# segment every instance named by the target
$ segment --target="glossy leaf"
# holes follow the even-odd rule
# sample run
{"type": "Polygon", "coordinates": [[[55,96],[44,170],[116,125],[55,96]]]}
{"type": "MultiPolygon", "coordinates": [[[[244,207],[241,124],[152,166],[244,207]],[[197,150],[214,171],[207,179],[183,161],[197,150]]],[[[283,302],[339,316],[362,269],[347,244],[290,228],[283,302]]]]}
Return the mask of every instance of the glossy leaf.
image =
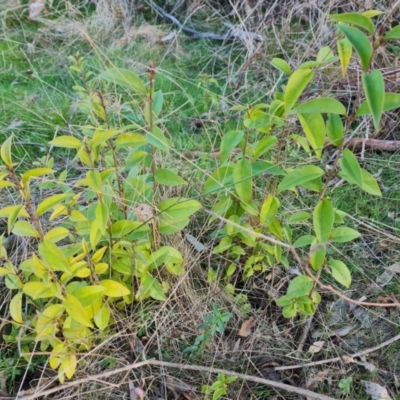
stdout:
{"type": "Polygon", "coordinates": [[[355,49],[358,54],[360,58],[363,71],[367,71],[369,67],[373,52],[372,51],[372,46],[370,41],[366,35],[362,32],[356,28],[351,27],[344,25],[338,25],[338,29],[343,33],[350,42],[355,49]]]}
{"type": "Polygon", "coordinates": [[[339,147],[342,143],[344,139],[344,133],[343,124],[341,119],[338,115],[334,114],[329,114],[328,121],[327,119],[326,125],[326,129],[327,135],[329,139],[334,146],[339,147]]]}
{"type": "Polygon", "coordinates": [[[244,132],[242,131],[231,130],[224,134],[222,140],[221,139],[220,152],[220,157],[221,163],[223,163],[228,160],[228,159],[231,155],[232,152],[241,141],[243,140],[244,136],[244,132]]]}
{"type": "Polygon", "coordinates": [[[110,297],[122,297],[130,294],[130,290],[120,283],[113,280],[107,279],[108,280],[104,280],[100,281],[100,285],[105,288],[105,290],[104,295],[110,297]]]}
{"type": "Polygon", "coordinates": [[[57,194],[49,197],[42,201],[37,207],[36,214],[39,216],[43,214],[55,206],[59,204],[64,200],[68,198],[72,197],[72,194],[66,193],[62,193],[64,194],[57,194]]]}
{"type": "Polygon", "coordinates": [[[234,168],[233,173],[233,177],[234,179],[236,192],[242,202],[247,203],[251,200],[252,196],[252,168],[251,164],[249,160],[244,158],[237,162],[234,168]]]}
{"type": "Polygon", "coordinates": [[[398,25],[396,26],[387,32],[384,36],[384,38],[385,40],[400,39],[400,25],[398,25]]]}
{"type": "Polygon", "coordinates": [[[328,264],[331,270],[333,278],[338,282],[347,288],[349,288],[351,284],[351,274],[348,268],[343,262],[339,260],[335,260],[331,259],[332,260],[329,260],[328,264]]]}
{"type": "Polygon", "coordinates": [[[333,229],[331,233],[330,240],[337,243],[343,243],[351,241],[361,236],[361,234],[357,231],[351,228],[345,227],[338,227],[333,229]]]}
{"type": "Polygon", "coordinates": [[[298,113],[298,117],[308,141],[315,152],[318,159],[321,159],[322,155],[322,150],[325,144],[326,131],[325,124],[324,120],[321,114],[318,113],[314,114],[307,114],[303,115],[298,113]]]}
{"type": "Polygon", "coordinates": [[[10,135],[3,143],[1,146],[0,151],[0,156],[2,160],[7,167],[12,167],[11,147],[13,138],[13,135],[10,135]]]}
{"type": "Polygon", "coordinates": [[[304,114],[315,113],[329,113],[333,114],[346,115],[346,110],[342,103],[337,100],[333,98],[315,98],[304,103],[297,105],[289,114],[296,113],[304,114]]]}
{"type": "Polygon", "coordinates": [[[82,146],[82,142],[76,138],[72,136],[59,136],[52,140],[50,143],[52,146],[64,148],[69,148],[79,150],[82,146]]]}
{"type": "Polygon", "coordinates": [[[287,290],[287,296],[291,297],[292,298],[297,298],[303,296],[310,294],[309,293],[312,289],[314,285],[313,280],[309,277],[305,275],[302,275],[295,277],[290,283],[287,290]]]}
{"type": "Polygon", "coordinates": [[[315,208],[313,215],[313,224],[315,233],[318,241],[322,243],[327,241],[331,234],[334,222],[334,209],[329,199],[324,199],[319,202],[315,208]]]}
{"type": "Polygon", "coordinates": [[[379,130],[379,126],[383,110],[385,93],[385,86],[382,73],[378,70],[374,70],[368,74],[366,73],[362,73],[362,82],[368,105],[372,115],[375,129],[377,131],[379,130]]]}
{"type": "Polygon", "coordinates": [[[172,170],[167,168],[158,168],[155,174],[155,179],[157,183],[169,186],[174,186],[187,185],[187,182],[178,175],[172,170]]]}
{"type": "Polygon", "coordinates": [[[320,168],[316,166],[311,165],[307,165],[297,168],[288,174],[281,182],[278,187],[278,191],[279,193],[286,190],[290,189],[296,186],[301,186],[305,183],[311,181],[324,175],[324,171],[320,168]]]}
{"type": "MultiPolygon", "coordinates": [[[[398,93],[394,93],[386,92],[384,95],[383,107],[382,111],[384,112],[393,110],[400,107],[400,94],[398,93]]],[[[364,100],[361,104],[357,111],[356,116],[371,115],[371,113],[369,105],[367,101],[368,100],[364,100]]]]}
{"type": "Polygon", "coordinates": [[[143,82],[137,75],[130,71],[126,69],[120,68],[111,68],[99,74],[99,78],[103,79],[110,82],[115,83],[123,87],[133,91],[140,94],[147,94],[147,89],[143,82]]]}
{"type": "Polygon", "coordinates": [[[12,228],[12,233],[18,236],[27,237],[40,237],[39,233],[29,222],[25,221],[17,221],[15,224],[13,230],[12,228]]]}
{"type": "Polygon", "coordinates": [[[341,65],[342,75],[343,78],[346,77],[347,71],[351,58],[352,54],[352,47],[353,49],[351,42],[346,38],[342,39],[337,42],[337,47],[340,61],[341,65]]]}
{"type": "Polygon", "coordinates": [[[313,77],[314,73],[309,69],[300,69],[293,72],[288,81],[285,91],[284,97],[285,111],[287,115],[295,104],[302,93],[313,77]]]}
{"type": "Polygon", "coordinates": [[[366,16],[358,13],[341,13],[339,14],[333,14],[329,15],[329,17],[332,21],[339,22],[343,22],[345,23],[354,25],[361,28],[365,29],[368,33],[373,34],[375,29],[373,22],[366,16]]]}
{"type": "Polygon", "coordinates": [[[284,60],[280,58],[273,58],[270,63],[271,63],[271,65],[283,72],[287,75],[290,75],[291,73],[291,69],[288,63],[284,60]]]}
{"type": "Polygon", "coordinates": [[[19,291],[11,300],[9,306],[9,311],[11,316],[14,321],[21,324],[23,323],[22,308],[22,299],[23,293],[19,291]]]}

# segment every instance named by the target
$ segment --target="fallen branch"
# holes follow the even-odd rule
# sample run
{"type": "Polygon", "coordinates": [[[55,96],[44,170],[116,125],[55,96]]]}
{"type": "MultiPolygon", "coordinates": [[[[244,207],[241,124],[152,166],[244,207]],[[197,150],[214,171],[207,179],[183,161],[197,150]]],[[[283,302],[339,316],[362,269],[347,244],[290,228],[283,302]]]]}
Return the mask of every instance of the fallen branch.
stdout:
{"type": "MultiPolygon", "coordinates": [[[[279,371],[286,370],[290,370],[309,367],[336,362],[343,361],[342,357],[339,356],[325,360],[316,361],[302,364],[298,364],[289,366],[279,366],[274,368],[274,370],[279,371]]],[[[400,340],[400,333],[392,338],[380,344],[375,346],[355,353],[346,357],[352,359],[358,357],[364,356],[373,352],[389,345],[399,340],[400,340]]]]}
{"type": "MultiPolygon", "coordinates": [[[[393,152],[400,151],[400,141],[394,140],[382,140],[374,139],[356,138],[346,139],[344,143],[344,148],[361,149],[367,149],[369,150],[393,152]]],[[[326,145],[332,145],[330,143],[326,145]]]]}
{"type": "Polygon", "coordinates": [[[277,389],[281,389],[307,397],[311,399],[320,400],[336,400],[331,397],[316,393],[312,391],[305,389],[270,380],[250,375],[238,373],[232,371],[216,368],[167,362],[152,359],[141,362],[134,363],[124,367],[94,375],[67,383],[47,390],[40,390],[36,393],[25,396],[19,396],[14,399],[17,400],[32,400],[43,396],[47,396],[51,394],[78,386],[82,384],[86,384],[91,381],[99,381],[114,375],[126,372],[145,366],[150,365],[165,368],[172,368],[196,371],[201,371],[214,374],[223,374],[227,376],[233,376],[248,381],[266,385],[277,389]]]}

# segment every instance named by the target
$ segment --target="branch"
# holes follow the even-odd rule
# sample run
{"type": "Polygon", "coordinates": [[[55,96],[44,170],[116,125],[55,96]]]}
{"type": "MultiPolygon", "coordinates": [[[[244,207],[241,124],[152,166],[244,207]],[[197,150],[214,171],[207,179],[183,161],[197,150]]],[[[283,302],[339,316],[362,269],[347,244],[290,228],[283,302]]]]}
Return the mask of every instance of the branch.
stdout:
{"type": "Polygon", "coordinates": [[[93,381],[103,380],[105,378],[135,369],[148,365],[158,366],[164,368],[168,367],[172,368],[196,371],[200,371],[207,372],[211,374],[223,374],[227,376],[233,376],[244,380],[269,386],[278,389],[282,389],[292,393],[296,393],[311,399],[320,400],[336,400],[331,397],[316,393],[309,390],[300,388],[282,383],[250,375],[238,373],[231,371],[222,369],[200,366],[166,362],[152,359],[141,362],[134,363],[124,367],[94,375],[67,383],[47,390],[39,390],[35,393],[25,396],[19,396],[14,399],[17,400],[31,400],[54,393],[61,391],[93,381]]]}

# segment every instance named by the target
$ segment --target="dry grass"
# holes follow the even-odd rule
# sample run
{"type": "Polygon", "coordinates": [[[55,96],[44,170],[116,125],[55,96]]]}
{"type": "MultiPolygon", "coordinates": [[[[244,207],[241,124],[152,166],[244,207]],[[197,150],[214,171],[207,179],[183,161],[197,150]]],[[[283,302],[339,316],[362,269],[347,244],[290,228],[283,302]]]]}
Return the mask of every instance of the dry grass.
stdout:
{"type": "MultiPolygon", "coordinates": [[[[109,337],[101,339],[89,353],[82,355],[79,370],[74,379],[87,378],[86,383],[72,389],[51,395],[56,399],[141,399],[129,392],[129,382],[145,391],[145,399],[176,398],[183,399],[202,398],[201,386],[215,381],[215,375],[163,369],[151,366],[114,376],[102,382],[92,380],[90,376],[105,370],[121,367],[144,358],[154,357],[161,360],[219,367],[280,380],[293,385],[305,386],[338,397],[338,380],[350,375],[354,377],[354,392],[346,398],[361,398],[360,376],[388,386],[393,395],[399,395],[396,380],[400,372],[400,350],[397,343],[367,358],[377,369],[371,373],[359,365],[342,363],[276,374],[271,368],[277,365],[288,365],[351,353],[384,341],[396,333],[400,324],[398,313],[372,309],[352,308],[326,293],[324,303],[317,312],[303,352],[297,352],[305,320],[285,320],[273,301],[283,293],[288,282],[298,271],[295,265],[288,271],[278,267],[266,275],[243,282],[238,278],[235,283],[240,292],[248,296],[251,309],[244,313],[239,304],[216,284],[207,283],[207,268],[223,271],[226,266],[226,259],[211,254],[212,244],[204,215],[187,230],[206,247],[203,251],[196,251],[183,235],[163,238],[164,243],[176,247],[185,257],[185,274],[172,280],[168,300],[162,304],[150,303],[134,304],[114,314],[115,320],[109,337]],[[212,308],[214,302],[222,312],[233,313],[224,335],[216,335],[198,354],[188,357],[183,351],[200,333],[198,327],[212,308]],[[255,319],[255,327],[247,338],[238,338],[238,332],[242,324],[250,315],[255,319]],[[325,342],[322,351],[313,355],[306,352],[317,339],[325,342]],[[195,387],[193,392],[181,388],[172,377],[195,387]],[[343,336],[337,329],[348,328],[349,332],[343,336]]],[[[362,11],[362,7],[387,11],[386,24],[393,23],[398,11],[398,0],[354,2],[324,0],[312,3],[299,1],[187,1],[177,1],[170,11],[200,30],[221,31],[224,22],[240,24],[242,30],[262,35],[263,43],[240,41],[204,44],[201,69],[214,75],[221,83],[220,104],[230,105],[244,101],[256,93],[263,102],[275,91],[278,73],[268,65],[272,57],[281,56],[294,68],[304,61],[314,57],[321,46],[334,46],[335,35],[325,16],[332,11],[362,11]]],[[[188,46],[180,32],[168,43],[162,41],[172,28],[161,19],[148,24],[150,10],[135,8],[133,1],[115,0],[97,0],[91,14],[85,15],[84,0],[62,4],[47,2],[47,12],[42,15],[35,30],[26,32],[27,43],[34,47],[33,57],[53,53],[55,57],[71,53],[75,46],[86,46],[88,53],[96,54],[103,66],[109,65],[107,50],[114,47],[121,48],[121,62],[142,72],[146,69],[147,60],[136,54],[133,59],[129,50],[137,40],[161,53],[160,62],[170,56],[182,59],[188,46]]],[[[364,231],[363,239],[342,252],[343,257],[354,267],[357,279],[350,296],[372,292],[379,296],[388,296],[400,284],[396,276],[389,287],[377,289],[374,284],[383,267],[398,260],[400,246],[385,233],[399,235],[399,224],[367,220],[368,224],[377,223],[381,233],[364,231]]],[[[359,89],[354,78],[360,71],[354,63],[345,84],[337,72],[319,71],[318,88],[324,93],[335,93],[345,104],[350,103],[359,89]]],[[[58,384],[46,363],[35,363],[32,358],[28,363],[36,366],[34,371],[16,379],[14,390],[21,396],[29,386],[58,384]]],[[[295,395],[258,388],[243,381],[239,381],[232,386],[229,399],[296,399],[295,395]]],[[[27,6],[15,0],[0,2],[4,36],[9,28],[5,20],[19,21],[22,31],[27,6]]],[[[365,154],[365,159],[375,169],[384,168],[388,173],[387,185],[396,185],[399,160],[365,154]]],[[[390,113],[380,137],[397,139],[398,116],[390,113]]],[[[7,331],[8,316],[6,310],[11,295],[0,282],[2,293],[0,325],[7,331]]],[[[285,206],[289,210],[297,209],[309,210],[309,200],[288,195],[285,206]]],[[[397,57],[393,65],[393,54],[383,51],[379,58],[380,66],[390,72],[397,68],[397,57]]],[[[207,175],[207,170],[192,160],[172,161],[189,172],[196,169],[207,175]]],[[[161,70],[159,72],[186,91],[178,71],[161,70]]],[[[212,147],[221,127],[211,125],[203,132],[212,147]]],[[[368,134],[370,122],[366,120],[359,127],[358,135],[368,134]]],[[[391,92],[399,89],[397,75],[388,80],[391,92]]],[[[358,200],[345,191],[341,195],[345,203],[349,197],[356,209],[358,200]]],[[[286,164],[296,163],[296,153],[287,154],[286,164]]],[[[23,253],[31,251],[30,243],[23,242],[23,253]]],[[[1,350],[5,351],[10,345],[0,341],[1,350]]],[[[10,204],[11,198],[2,198],[2,204],[10,204]]],[[[170,119],[175,117],[177,111],[171,111],[170,119]]],[[[367,228],[353,221],[362,230],[367,228]]],[[[202,182],[194,182],[194,189],[202,182]]],[[[371,207],[381,207],[378,202],[371,207]]]]}

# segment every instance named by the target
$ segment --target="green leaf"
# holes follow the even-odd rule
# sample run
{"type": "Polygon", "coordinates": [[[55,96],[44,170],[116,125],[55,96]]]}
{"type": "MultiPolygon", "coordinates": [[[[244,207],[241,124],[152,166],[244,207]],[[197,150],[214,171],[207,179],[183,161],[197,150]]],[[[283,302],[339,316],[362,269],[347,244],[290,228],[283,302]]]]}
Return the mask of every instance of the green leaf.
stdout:
{"type": "MultiPolygon", "coordinates": [[[[390,111],[392,110],[400,107],[400,94],[398,93],[393,93],[387,92],[384,94],[383,111],[383,112],[390,111]]],[[[371,113],[369,105],[367,101],[368,100],[364,100],[361,104],[356,113],[357,118],[359,116],[370,115],[371,113]]]]}
{"type": "Polygon", "coordinates": [[[45,241],[39,244],[39,253],[41,257],[47,264],[49,268],[53,271],[59,271],[70,272],[70,266],[68,261],[66,257],[57,245],[49,241],[45,241]]]}
{"type": "MultiPolygon", "coordinates": [[[[112,236],[113,239],[123,238],[132,232],[137,229],[143,229],[143,223],[138,221],[128,220],[119,220],[113,224],[111,228],[112,236]]],[[[150,229],[145,224],[144,226],[145,228],[150,229]]]]}
{"type": "Polygon", "coordinates": [[[363,71],[367,71],[369,67],[371,59],[373,54],[371,42],[366,35],[356,28],[351,27],[344,25],[338,25],[338,29],[343,33],[353,46],[357,52],[360,58],[363,71]]]}
{"type": "Polygon", "coordinates": [[[140,94],[147,94],[147,90],[143,82],[137,75],[130,71],[126,69],[120,68],[111,68],[101,73],[98,77],[105,80],[119,85],[140,94]]]}
{"type": "Polygon", "coordinates": [[[384,14],[384,12],[377,10],[368,10],[364,12],[363,11],[362,15],[368,18],[372,18],[379,15],[384,14]]]}
{"type": "Polygon", "coordinates": [[[275,164],[270,162],[264,161],[256,161],[252,163],[252,173],[253,177],[258,176],[262,174],[264,174],[267,176],[272,175],[283,176],[286,174],[275,164]]]}
{"type": "Polygon", "coordinates": [[[282,315],[286,318],[291,318],[296,315],[297,311],[297,309],[296,304],[291,304],[284,306],[282,310],[282,315]]]}
{"type": "Polygon", "coordinates": [[[93,137],[90,141],[89,144],[90,149],[94,149],[95,147],[100,145],[104,143],[108,140],[114,137],[120,133],[122,131],[114,129],[108,130],[104,130],[99,128],[94,132],[93,137]]]}
{"type": "Polygon", "coordinates": [[[357,231],[351,228],[345,227],[337,227],[332,230],[331,234],[329,239],[334,242],[339,243],[343,243],[351,241],[361,236],[361,234],[357,231]]]}
{"type": "Polygon", "coordinates": [[[265,136],[258,142],[254,151],[253,161],[254,159],[254,161],[264,154],[275,145],[278,141],[278,139],[274,136],[265,136]]]}
{"type": "Polygon", "coordinates": [[[382,73],[378,70],[375,70],[370,73],[362,73],[362,82],[368,105],[372,115],[375,129],[377,131],[379,130],[379,126],[383,110],[385,93],[385,86],[382,73]]]}
{"type": "Polygon", "coordinates": [[[87,327],[93,327],[93,323],[92,323],[88,314],[83,307],[78,299],[74,295],[70,294],[66,294],[65,299],[63,303],[67,312],[70,317],[80,324],[87,327]]]}
{"type": "Polygon", "coordinates": [[[60,136],[50,141],[50,145],[57,147],[66,148],[70,148],[78,150],[82,147],[82,142],[76,138],[72,136],[60,136]]]}
{"type": "Polygon", "coordinates": [[[297,298],[303,296],[310,294],[309,293],[312,289],[314,285],[314,284],[313,280],[309,277],[305,275],[301,275],[296,277],[291,281],[287,290],[287,296],[288,296],[292,298],[297,298]]]}
{"type": "Polygon", "coordinates": [[[307,165],[298,168],[288,174],[281,182],[278,187],[278,193],[292,188],[296,186],[301,186],[305,183],[311,181],[324,175],[324,171],[320,168],[316,166],[311,165],[307,165]]]}
{"type": "Polygon", "coordinates": [[[13,135],[12,135],[6,139],[1,146],[0,151],[0,156],[2,160],[7,167],[12,167],[11,144],[12,146],[13,135]]]}
{"type": "Polygon", "coordinates": [[[22,308],[22,297],[23,293],[19,291],[11,300],[9,306],[9,311],[11,316],[14,321],[21,324],[23,323],[22,308]]]}
{"type": "Polygon", "coordinates": [[[181,263],[183,260],[181,253],[177,250],[169,246],[163,246],[150,254],[150,259],[148,264],[149,270],[153,270],[163,264],[168,263],[181,263]]]}
{"type": "Polygon", "coordinates": [[[97,301],[97,300],[102,298],[105,293],[106,289],[103,286],[99,285],[93,285],[89,286],[81,287],[76,290],[74,290],[73,294],[79,301],[84,308],[85,308],[90,305],[97,301]]]}
{"type": "Polygon", "coordinates": [[[339,163],[341,170],[339,174],[340,177],[350,183],[358,185],[361,189],[362,185],[362,176],[361,167],[360,167],[356,157],[354,155],[348,148],[343,151],[343,156],[339,163]]]}
{"type": "Polygon", "coordinates": [[[352,45],[350,41],[346,38],[340,40],[337,42],[337,46],[342,72],[342,78],[346,77],[347,71],[348,66],[350,62],[352,54],[352,45]]]}
{"type": "Polygon", "coordinates": [[[100,281],[100,285],[105,288],[105,290],[104,295],[110,297],[122,297],[130,294],[131,292],[130,290],[120,283],[113,280],[107,279],[108,280],[104,280],[100,281]]]}
{"type": "Polygon", "coordinates": [[[362,179],[362,184],[361,189],[368,193],[381,197],[382,195],[381,191],[377,182],[375,178],[367,171],[363,169],[361,169],[362,179]]]}
{"type": "Polygon", "coordinates": [[[299,211],[294,213],[288,218],[288,223],[290,224],[294,224],[302,222],[308,220],[311,216],[312,215],[308,212],[303,211],[299,211]]]}
{"type": "Polygon", "coordinates": [[[165,168],[158,168],[155,174],[155,180],[160,184],[161,184],[169,186],[174,186],[187,185],[187,182],[175,173],[173,170],[165,168]]]}
{"type": "Polygon", "coordinates": [[[322,154],[322,150],[325,144],[326,131],[325,124],[324,120],[321,114],[317,113],[315,114],[307,114],[303,116],[302,114],[298,114],[298,117],[303,129],[306,136],[311,146],[315,151],[317,158],[321,160],[322,154]]]}
{"type": "Polygon", "coordinates": [[[326,62],[324,63],[330,62],[337,59],[334,55],[332,51],[329,46],[323,46],[319,51],[317,55],[316,61],[319,62],[326,62]]]}
{"type": "Polygon", "coordinates": [[[335,99],[331,98],[315,98],[304,103],[297,105],[289,114],[298,113],[302,114],[317,113],[329,113],[333,114],[346,115],[346,110],[342,103],[335,99]]]}
{"type": "Polygon", "coordinates": [[[203,191],[204,195],[218,191],[222,189],[229,188],[233,183],[233,166],[223,166],[214,171],[208,178],[205,183],[203,191]]]}
{"type": "Polygon", "coordinates": [[[22,180],[23,184],[25,184],[32,178],[38,177],[56,172],[55,170],[48,168],[37,168],[35,169],[29,170],[22,175],[22,180]]]}
{"type": "Polygon", "coordinates": [[[319,242],[323,243],[327,241],[331,234],[333,226],[334,220],[334,209],[329,199],[322,199],[317,205],[314,211],[313,216],[313,224],[315,233],[317,238],[319,242]]]}
{"type": "Polygon", "coordinates": [[[326,129],[327,135],[329,139],[334,146],[339,147],[342,143],[344,139],[344,133],[343,124],[340,117],[338,115],[334,114],[329,114],[328,121],[327,119],[326,125],[326,129]]]}
{"type": "Polygon", "coordinates": [[[160,150],[166,152],[164,153],[169,153],[169,149],[173,147],[173,145],[171,141],[165,137],[161,129],[155,126],[152,132],[148,132],[145,136],[145,138],[149,144],[160,150]]]}
{"type": "Polygon", "coordinates": [[[324,244],[318,243],[318,239],[315,239],[311,245],[309,257],[312,268],[316,271],[318,271],[323,265],[325,261],[326,253],[326,247],[324,244]]]}
{"type": "Polygon", "coordinates": [[[233,177],[234,179],[236,192],[242,202],[246,203],[250,201],[252,197],[252,168],[251,164],[249,160],[244,158],[237,162],[234,168],[233,173],[233,177]]]}
{"type": "Polygon", "coordinates": [[[385,40],[400,39],[400,25],[398,25],[396,26],[387,32],[384,36],[384,38],[385,40]]]}
{"type": "Polygon", "coordinates": [[[86,177],[88,185],[97,193],[101,193],[102,191],[102,181],[100,172],[96,170],[91,170],[87,172],[86,177]]]}
{"type": "Polygon", "coordinates": [[[56,205],[60,204],[62,201],[73,196],[69,193],[64,193],[62,194],[57,194],[49,197],[41,202],[37,207],[36,214],[39,216],[43,214],[52,208],[56,205]]]}
{"type": "Polygon", "coordinates": [[[289,76],[291,73],[291,69],[288,63],[284,60],[280,58],[273,58],[270,63],[273,66],[283,72],[287,75],[289,76]]]}
{"type": "Polygon", "coordinates": [[[338,22],[342,22],[354,25],[361,28],[365,29],[368,33],[373,34],[375,29],[373,22],[366,16],[358,13],[343,13],[339,14],[333,14],[329,15],[329,18],[333,21],[338,22]]]}
{"type": "Polygon", "coordinates": [[[102,235],[105,235],[106,231],[109,214],[109,211],[107,205],[99,202],[97,205],[96,210],[95,212],[97,225],[102,235]]]}
{"type": "Polygon", "coordinates": [[[14,226],[12,233],[16,235],[16,236],[29,237],[34,237],[39,238],[40,236],[39,232],[28,222],[26,221],[17,221],[14,226]]]}
{"type": "Polygon", "coordinates": [[[260,215],[260,224],[267,226],[275,219],[280,203],[280,201],[275,197],[271,195],[269,195],[264,201],[261,208],[260,215]]]}
{"type": "Polygon", "coordinates": [[[167,296],[165,296],[163,287],[159,281],[151,275],[149,273],[145,273],[141,278],[141,285],[138,292],[136,296],[139,301],[146,298],[150,297],[156,300],[165,301],[167,296]]]}
{"type": "Polygon", "coordinates": [[[61,227],[57,227],[52,229],[44,235],[44,239],[45,241],[49,241],[53,243],[56,243],[67,237],[70,233],[68,229],[61,227]]]}
{"type": "Polygon", "coordinates": [[[107,303],[104,303],[101,308],[95,315],[94,317],[94,321],[97,327],[101,330],[103,330],[108,326],[111,314],[110,308],[109,307],[107,303]]]}
{"type": "Polygon", "coordinates": [[[236,147],[242,140],[244,137],[244,132],[242,131],[230,130],[232,131],[229,131],[223,136],[220,147],[220,157],[221,163],[224,163],[230,156],[232,152],[236,147]]]}
{"type": "Polygon", "coordinates": [[[119,135],[115,142],[117,146],[125,147],[130,146],[134,147],[138,146],[142,146],[146,144],[148,142],[147,141],[144,135],[139,134],[135,133],[124,133],[120,135],[119,135]]]}
{"type": "Polygon", "coordinates": [[[155,92],[153,96],[153,111],[156,117],[157,116],[161,113],[163,102],[163,92],[160,90],[159,90],[155,92]]]}
{"type": "Polygon", "coordinates": [[[301,69],[293,72],[290,77],[287,84],[285,91],[284,97],[285,111],[287,115],[295,104],[302,93],[313,77],[314,73],[309,69],[301,69]]]}
{"type": "Polygon", "coordinates": [[[23,293],[30,297],[34,300],[39,299],[51,298],[57,296],[59,297],[61,294],[61,286],[57,283],[47,283],[46,285],[41,282],[28,282],[23,285],[23,293]]]}
{"type": "Polygon", "coordinates": [[[304,235],[300,237],[293,243],[293,247],[298,248],[304,247],[311,244],[315,239],[315,237],[311,235],[304,235]]]}
{"type": "Polygon", "coordinates": [[[348,268],[342,261],[338,260],[330,259],[332,260],[329,260],[328,264],[331,270],[333,278],[338,282],[347,288],[349,288],[351,284],[351,274],[348,268]]]}
{"type": "Polygon", "coordinates": [[[19,215],[21,211],[24,206],[22,205],[16,205],[18,206],[13,206],[13,207],[9,215],[7,225],[7,232],[9,236],[13,227],[15,222],[19,215]]]}

